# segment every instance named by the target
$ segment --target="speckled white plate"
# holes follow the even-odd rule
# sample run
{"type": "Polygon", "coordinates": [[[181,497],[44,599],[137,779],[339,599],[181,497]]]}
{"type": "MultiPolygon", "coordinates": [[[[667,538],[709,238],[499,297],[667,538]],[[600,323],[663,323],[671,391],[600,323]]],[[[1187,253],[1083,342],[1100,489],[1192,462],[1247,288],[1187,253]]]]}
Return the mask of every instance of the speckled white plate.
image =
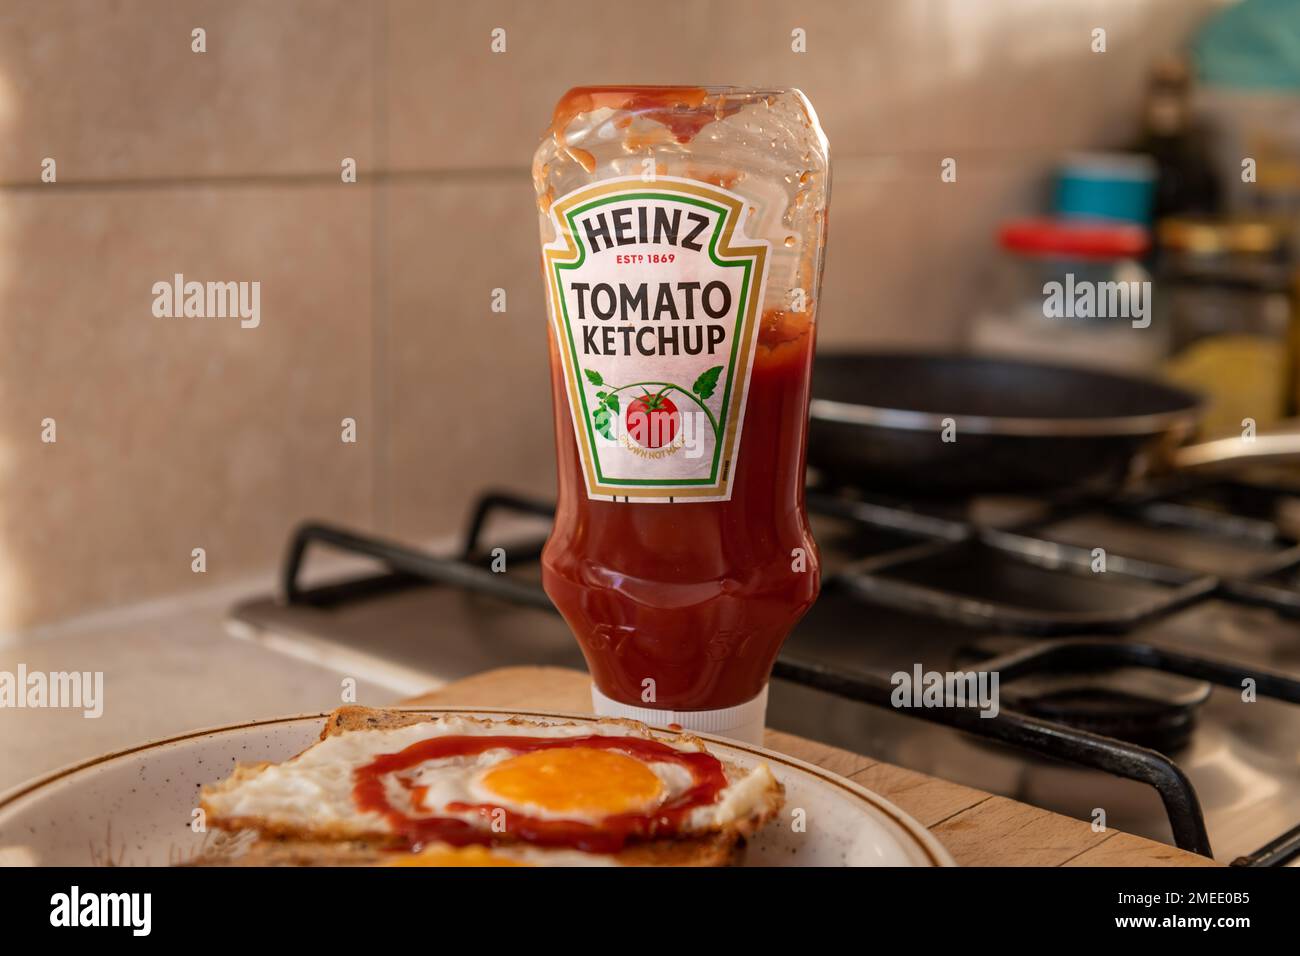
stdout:
{"type": "MultiPolygon", "coordinates": [[[[194,833],[190,827],[200,785],[223,779],[236,763],[285,760],[317,740],[325,714],[273,719],[195,732],[96,758],[0,794],[0,865],[165,865],[184,861],[211,847],[236,853],[251,834],[194,833]]],[[[745,857],[746,865],[867,866],[953,866],[950,855],[924,827],[886,800],[848,780],[804,762],[771,751],[707,737],[714,753],[745,768],[765,761],[787,790],[783,813],[752,840],[745,857]]],[[[477,716],[586,721],[591,717],[549,713],[431,708],[412,708],[419,713],[465,713],[477,716]]]]}

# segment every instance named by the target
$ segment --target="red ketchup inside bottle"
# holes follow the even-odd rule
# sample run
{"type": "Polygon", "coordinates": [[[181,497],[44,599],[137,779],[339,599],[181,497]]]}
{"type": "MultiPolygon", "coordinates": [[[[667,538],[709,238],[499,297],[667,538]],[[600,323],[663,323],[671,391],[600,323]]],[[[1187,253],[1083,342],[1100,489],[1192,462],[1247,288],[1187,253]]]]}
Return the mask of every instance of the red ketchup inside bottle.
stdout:
{"type": "Polygon", "coordinates": [[[558,463],[559,498],[555,524],[542,556],[544,588],[577,637],[597,687],[610,698],[634,705],[677,710],[712,710],[738,705],[756,697],[764,688],[782,643],[816,598],[819,590],[818,555],[807,521],[804,499],[805,445],[813,339],[811,316],[770,310],[762,315],[730,500],[666,505],[591,499],[587,494],[553,333],[550,339],[558,463]],[[644,703],[645,678],[654,679],[654,703],[644,703]]]}

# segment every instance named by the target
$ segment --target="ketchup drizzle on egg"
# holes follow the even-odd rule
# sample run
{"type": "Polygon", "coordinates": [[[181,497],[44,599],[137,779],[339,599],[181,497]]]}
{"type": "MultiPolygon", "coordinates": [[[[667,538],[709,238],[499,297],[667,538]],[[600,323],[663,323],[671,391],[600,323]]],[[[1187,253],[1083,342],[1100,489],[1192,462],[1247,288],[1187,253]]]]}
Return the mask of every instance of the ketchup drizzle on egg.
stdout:
{"type": "MultiPolygon", "coordinates": [[[[692,809],[714,803],[727,782],[721,762],[711,754],[678,750],[656,740],[596,735],[567,738],[451,735],[419,741],[396,753],[382,755],[354,772],[353,799],[359,809],[382,814],[411,847],[436,841],[458,846],[473,844],[490,845],[502,838],[540,846],[569,847],[589,852],[618,853],[629,841],[675,835],[692,809]],[[475,755],[498,748],[521,754],[543,749],[581,747],[612,750],[646,762],[665,762],[682,766],[692,775],[692,787],[648,813],[623,813],[606,816],[596,824],[565,820],[540,819],[488,804],[451,803],[445,809],[455,812],[475,811],[484,818],[481,824],[454,817],[411,817],[388,802],[383,779],[432,760],[475,755]],[[494,833],[491,827],[493,814],[500,810],[505,812],[505,833],[494,833]]],[[[418,789],[399,775],[398,781],[409,790],[418,789]]]]}

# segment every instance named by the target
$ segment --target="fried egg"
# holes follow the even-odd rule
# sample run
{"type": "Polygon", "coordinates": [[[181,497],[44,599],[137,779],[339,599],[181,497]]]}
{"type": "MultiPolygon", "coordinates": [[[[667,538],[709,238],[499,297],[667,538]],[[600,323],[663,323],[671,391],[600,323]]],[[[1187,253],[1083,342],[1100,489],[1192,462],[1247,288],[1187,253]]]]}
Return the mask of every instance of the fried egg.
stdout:
{"type": "Polygon", "coordinates": [[[345,730],[334,733],[283,764],[238,768],[228,781],[205,790],[202,803],[212,823],[230,828],[252,827],[265,832],[328,839],[408,837],[410,821],[451,821],[493,840],[533,839],[514,832],[518,820],[539,821],[535,828],[566,822],[606,831],[631,815],[668,822],[668,808],[680,808],[672,820],[671,835],[689,836],[714,832],[763,812],[779,798],[780,788],[764,764],[746,771],[716,763],[698,739],[656,736],[628,722],[537,723],[450,716],[393,728],[345,730]],[[698,799],[701,769],[723,775],[707,800],[698,799]],[[371,800],[360,794],[359,780],[371,780],[371,800]],[[663,752],[637,744],[650,739],[670,749],[663,752]]]}

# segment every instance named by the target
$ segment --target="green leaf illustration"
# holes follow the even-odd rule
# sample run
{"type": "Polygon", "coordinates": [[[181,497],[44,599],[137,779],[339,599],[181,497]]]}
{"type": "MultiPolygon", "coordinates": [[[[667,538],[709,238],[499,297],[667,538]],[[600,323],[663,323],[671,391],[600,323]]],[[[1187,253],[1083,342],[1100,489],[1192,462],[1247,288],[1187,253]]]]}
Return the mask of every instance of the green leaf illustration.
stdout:
{"type": "Polygon", "coordinates": [[[714,392],[723,366],[716,366],[705,371],[698,377],[692,387],[692,391],[702,399],[709,399],[714,392]]]}
{"type": "Polygon", "coordinates": [[[597,408],[592,414],[593,425],[597,432],[598,432],[608,439],[613,440],[613,436],[611,428],[611,422],[609,410],[603,405],[597,408]]]}
{"type": "Polygon", "coordinates": [[[617,394],[611,392],[606,394],[603,400],[604,405],[606,406],[615,413],[619,412],[620,405],[619,398],[617,394]]]}
{"type": "Polygon", "coordinates": [[[596,371],[589,369],[585,369],[584,374],[590,383],[591,384],[598,387],[603,385],[604,383],[603,377],[596,371]]]}

